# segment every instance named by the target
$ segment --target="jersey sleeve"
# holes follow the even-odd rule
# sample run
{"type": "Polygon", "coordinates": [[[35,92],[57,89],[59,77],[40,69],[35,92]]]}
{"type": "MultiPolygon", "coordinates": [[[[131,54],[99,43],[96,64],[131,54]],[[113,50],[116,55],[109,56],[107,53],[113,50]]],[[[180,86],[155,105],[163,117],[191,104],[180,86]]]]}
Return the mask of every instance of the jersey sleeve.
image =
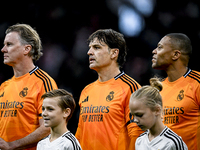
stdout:
{"type": "MultiPolygon", "coordinates": [[[[132,93],[130,92],[132,91],[128,91],[128,93],[126,99],[125,109],[126,121],[128,132],[130,138],[135,138],[135,141],[137,137],[142,133],[144,132],[138,127],[136,123],[134,123],[134,119],[130,112],[129,105],[130,98],[132,93]]],[[[138,88],[139,88],[141,87],[138,83],[138,88]]]]}
{"type": "MultiPolygon", "coordinates": [[[[166,150],[177,150],[177,145],[174,143],[173,143],[169,145],[166,150]]],[[[180,149],[183,150],[188,150],[188,148],[186,144],[182,141],[180,142],[184,145],[181,146],[184,146],[180,149]]]]}
{"type": "Polygon", "coordinates": [[[75,132],[75,136],[79,142],[80,144],[81,140],[80,142],[81,139],[82,131],[81,125],[82,127],[82,120],[80,116],[79,117],[79,121],[76,133],[75,132]]]}
{"type": "MultiPolygon", "coordinates": [[[[81,115],[79,115],[79,120],[77,130],[75,134],[75,136],[79,142],[80,144],[81,140],[80,142],[81,139],[82,131],[82,125],[83,121],[81,115]]],[[[81,101],[80,101],[83,94],[83,91],[82,91],[80,96],[79,103],[80,109],[81,107],[81,101]]]]}
{"type": "Polygon", "coordinates": [[[199,106],[200,109],[200,93],[199,95],[200,91],[200,84],[198,84],[196,92],[196,100],[199,106]]]}
{"type": "MultiPolygon", "coordinates": [[[[50,90],[46,91],[48,90],[44,87],[46,86],[44,82],[40,85],[40,89],[38,90],[40,90],[37,98],[38,103],[36,104],[39,104],[35,107],[37,107],[39,119],[42,119],[42,114],[41,116],[42,112],[42,108],[43,100],[42,101],[41,96],[45,93],[49,91],[50,90]]],[[[55,89],[58,89],[56,82],[51,78],[50,79],[50,83],[52,87],[53,91],[55,89]]]]}
{"type": "MultiPolygon", "coordinates": [[[[134,123],[134,119],[130,112],[129,105],[130,96],[128,96],[128,100],[127,100],[128,102],[125,109],[126,115],[126,121],[128,132],[129,137],[133,140],[131,141],[134,142],[135,142],[138,136],[144,132],[145,131],[143,131],[138,127],[136,123],[134,123]]],[[[133,144],[135,143],[131,143],[133,144]]]]}
{"type": "Polygon", "coordinates": [[[37,143],[37,145],[36,150],[42,150],[42,146],[41,141],[37,143]]]}

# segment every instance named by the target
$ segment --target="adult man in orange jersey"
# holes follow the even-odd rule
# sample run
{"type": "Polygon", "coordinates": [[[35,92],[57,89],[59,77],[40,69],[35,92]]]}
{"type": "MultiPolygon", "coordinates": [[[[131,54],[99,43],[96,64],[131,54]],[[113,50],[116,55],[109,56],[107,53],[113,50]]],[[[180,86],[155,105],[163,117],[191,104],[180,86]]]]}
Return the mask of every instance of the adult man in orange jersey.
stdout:
{"type": "Polygon", "coordinates": [[[170,128],[179,135],[180,135],[188,147],[189,150],[200,150],[200,142],[199,144],[200,138],[200,72],[195,71],[188,68],[188,64],[190,56],[192,52],[192,48],[190,39],[184,34],[180,33],[171,33],[163,37],[158,44],[157,48],[153,50],[152,68],[156,69],[165,70],[168,76],[163,82],[163,89],[161,93],[163,100],[164,120],[164,124],[170,128]]]}
{"type": "Polygon", "coordinates": [[[41,116],[42,110],[42,101],[40,98],[45,92],[58,88],[54,80],[45,72],[34,65],[34,62],[39,59],[42,54],[41,49],[42,48],[41,43],[39,36],[35,30],[30,26],[26,24],[17,24],[9,27],[6,31],[6,35],[4,41],[4,46],[1,50],[4,55],[4,64],[12,66],[14,72],[14,76],[10,79],[1,84],[0,89],[0,149],[5,150],[22,149],[35,150],[37,142],[49,134],[50,129],[43,126],[43,120],[41,116]]]}
{"type": "Polygon", "coordinates": [[[98,74],[98,80],[90,84],[84,88],[81,94],[79,102],[80,108],[80,112],[78,128],[75,136],[76,136],[80,143],[83,150],[129,150],[127,149],[135,150],[135,141],[138,136],[142,133],[141,129],[130,119],[129,100],[132,93],[140,87],[140,85],[136,81],[120,70],[125,61],[127,50],[126,43],[123,35],[111,29],[106,29],[104,30],[98,30],[91,35],[88,40],[89,44],[89,50],[87,54],[89,55],[89,68],[95,70],[98,74]]]}

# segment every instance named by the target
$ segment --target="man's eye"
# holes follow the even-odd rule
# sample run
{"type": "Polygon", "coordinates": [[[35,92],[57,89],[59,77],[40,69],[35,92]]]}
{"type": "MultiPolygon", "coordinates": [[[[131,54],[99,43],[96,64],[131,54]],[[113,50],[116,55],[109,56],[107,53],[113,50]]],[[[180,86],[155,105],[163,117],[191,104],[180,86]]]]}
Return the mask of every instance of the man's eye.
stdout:
{"type": "Polygon", "coordinates": [[[100,47],[98,46],[94,46],[94,49],[100,49],[100,47]]]}
{"type": "Polygon", "coordinates": [[[8,46],[13,45],[10,43],[5,44],[8,46]]]}

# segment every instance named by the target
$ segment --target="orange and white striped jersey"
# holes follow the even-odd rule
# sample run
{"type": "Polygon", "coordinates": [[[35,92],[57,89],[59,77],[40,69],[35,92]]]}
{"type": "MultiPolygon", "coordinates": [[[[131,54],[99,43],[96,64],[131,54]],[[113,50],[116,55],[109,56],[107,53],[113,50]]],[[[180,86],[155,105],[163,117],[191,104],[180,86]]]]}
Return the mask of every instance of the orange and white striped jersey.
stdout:
{"type": "Polygon", "coordinates": [[[181,136],[183,140],[186,144],[187,145],[189,150],[200,150],[200,72],[194,71],[189,69],[187,73],[183,76],[177,80],[173,82],[169,82],[167,77],[162,83],[163,83],[163,89],[161,93],[163,99],[164,123],[167,126],[180,136],[181,136]]]}
{"type": "Polygon", "coordinates": [[[81,94],[79,102],[80,108],[80,112],[78,128],[75,136],[79,141],[83,150],[127,150],[129,146],[131,137],[135,139],[143,132],[135,123],[131,122],[130,118],[129,101],[131,94],[141,86],[134,80],[123,72],[117,76],[105,82],[101,82],[98,80],[90,84],[84,88],[81,94]]]}
{"type": "MultiPolygon", "coordinates": [[[[37,67],[35,67],[32,71],[20,77],[16,77],[14,76],[10,79],[1,84],[0,89],[0,137],[4,139],[5,141],[10,142],[19,139],[23,138],[31,133],[39,127],[39,120],[43,117],[41,116],[42,110],[42,102],[41,97],[45,92],[58,88],[55,82],[48,74],[37,67]]],[[[36,149],[35,147],[30,149],[36,149]]]]}

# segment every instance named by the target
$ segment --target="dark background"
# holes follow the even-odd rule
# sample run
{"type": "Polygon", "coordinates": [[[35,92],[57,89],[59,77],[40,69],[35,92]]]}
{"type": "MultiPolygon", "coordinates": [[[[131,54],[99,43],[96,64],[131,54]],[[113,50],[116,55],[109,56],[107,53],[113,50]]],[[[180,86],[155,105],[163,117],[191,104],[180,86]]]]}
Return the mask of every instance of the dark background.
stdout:
{"type": "MultiPolygon", "coordinates": [[[[40,36],[43,44],[43,51],[44,55],[35,64],[45,71],[53,77],[57,83],[59,88],[63,88],[69,91],[73,94],[77,104],[77,107],[72,118],[69,122],[68,128],[73,133],[75,133],[77,128],[79,112],[78,102],[81,91],[86,85],[96,80],[98,76],[95,71],[89,69],[89,63],[87,53],[88,49],[87,40],[90,34],[99,29],[111,28],[124,34],[129,50],[126,62],[123,69],[125,72],[136,80],[142,85],[149,84],[149,78],[150,78],[157,74],[162,77],[166,76],[164,72],[151,69],[151,64],[152,50],[156,48],[157,44],[164,35],[173,32],[178,32],[185,33],[191,39],[193,47],[193,55],[188,66],[192,69],[200,71],[199,58],[198,50],[200,49],[200,5],[198,0],[183,0],[179,1],[169,0],[148,0],[152,6],[152,11],[148,14],[142,13],[133,2],[139,1],[141,2],[146,0],[87,0],[61,1],[57,0],[52,2],[38,1],[23,3],[19,1],[11,2],[13,1],[1,2],[0,15],[0,45],[2,48],[5,35],[5,30],[11,25],[18,23],[25,23],[30,25],[36,29],[40,36]],[[126,35],[120,28],[119,23],[121,19],[122,10],[121,6],[135,11],[140,17],[143,20],[141,26],[144,28],[135,36],[126,35]]],[[[3,64],[3,55],[1,52],[0,57],[0,84],[13,76],[13,72],[12,68],[3,64]]],[[[149,7],[141,5],[145,10],[149,7]]]]}

